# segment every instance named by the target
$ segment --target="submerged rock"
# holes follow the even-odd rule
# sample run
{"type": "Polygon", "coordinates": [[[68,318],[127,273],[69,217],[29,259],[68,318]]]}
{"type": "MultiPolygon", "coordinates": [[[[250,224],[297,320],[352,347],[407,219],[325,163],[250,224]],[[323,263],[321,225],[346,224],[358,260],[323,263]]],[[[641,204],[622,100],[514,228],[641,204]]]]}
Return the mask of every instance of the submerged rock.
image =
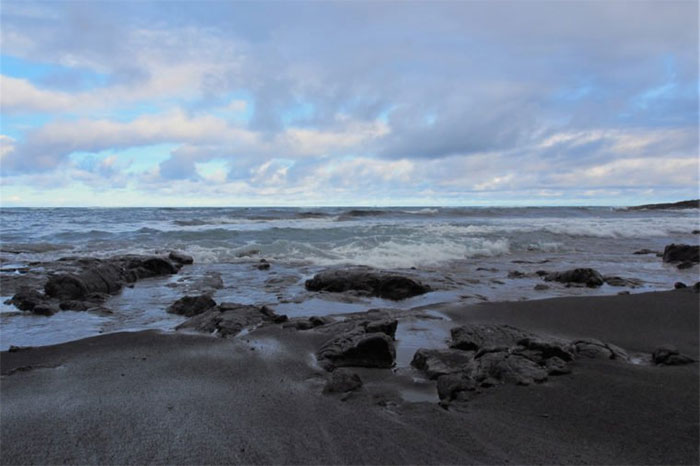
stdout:
{"type": "Polygon", "coordinates": [[[168,313],[176,314],[191,317],[200,314],[216,306],[216,302],[210,296],[205,294],[206,295],[194,296],[185,296],[179,299],[167,308],[168,313]]]}
{"type": "Polygon", "coordinates": [[[674,263],[678,262],[691,264],[700,262],[700,246],[696,245],[676,244],[670,244],[665,247],[663,255],[663,261],[669,263],[674,263]]]}
{"type": "Polygon", "coordinates": [[[312,291],[342,292],[351,291],[361,292],[366,294],[392,300],[401,300],[431,291],[430,287],[410,278],[391,273],[362,268],[352,268],[354,269],[333,270],[322,272],[316,275],[311,279],[306,281],[305,286],[307,290],[312,291]]]}
{"type": "Polygon", "coordinates": [[[617,276],[605,276],[604,279],[605,283],[611,286],[618,287],[628,287],[635,288],[641,286],[642,282],[640,280],[631,278],[624,278],[617,276]]]}
{"type": "Polygon", "coordinates": [[[48,297],[42,293],[27,287],[20,287],[13,297],[5,302],[5,304],[11,304],[23,311],[33,311],[35,307],[41,304],[45,304],[48,297]]]}
{"type": "Polygon", "coordinates": [[[573,283],[586,285],[588,287],[598,287],[604,284],[603,276],[596,270],[589,268],[578,268],[576,269],[569,270],[562,272],[553,272],[547,273],[544,277],[546,281],[554,281],[569,284],[573,283]]]}

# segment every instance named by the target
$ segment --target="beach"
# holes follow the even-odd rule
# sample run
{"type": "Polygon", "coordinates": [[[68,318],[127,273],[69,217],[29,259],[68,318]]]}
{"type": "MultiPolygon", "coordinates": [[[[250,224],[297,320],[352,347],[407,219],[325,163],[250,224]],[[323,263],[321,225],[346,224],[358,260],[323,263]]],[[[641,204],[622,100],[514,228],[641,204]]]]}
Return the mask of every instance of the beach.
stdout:
{"type": "MultiPolygon", "coordinates": [[[[446,409],[433,402],[410,402],[402,398],[403,381],[387,369],[363,369],[364,386],[345,399],[321,393],[327,373],[309,360],[326,335],[271,325],[233,339],[152,331],[111,334],[53,346],[2,353],[2,464],[91,463],[226,464],[696,464],[698,460],[698,365],[663,366],[595,360],[575,361],[570,374],[528,386],[503,385],[484,390],[465,403],[451,403],[446,409]]],[[[688,289],[626,296],[554,299],[519,303],[492,303],[465,307],[453,306],[442,310],[455,322],[502,322],[552,335],[571,337],[588,336],[613,342],[632,352],[651,353],[658,344],[674,343],[681,351],[698,357],[698,295],[688,289]]]]}
{"type": "Polygon", "coordinates": [[[698,254],[695,211],[603,209],[335,209],[243,209],[5,210],[0,276],[4,303],[0,317],[0,462],[10,464],[698,464],[698,343],[700,306],[697,281],[698,254]],[[44,225],[27,233],[27,225],[44,225]]]}

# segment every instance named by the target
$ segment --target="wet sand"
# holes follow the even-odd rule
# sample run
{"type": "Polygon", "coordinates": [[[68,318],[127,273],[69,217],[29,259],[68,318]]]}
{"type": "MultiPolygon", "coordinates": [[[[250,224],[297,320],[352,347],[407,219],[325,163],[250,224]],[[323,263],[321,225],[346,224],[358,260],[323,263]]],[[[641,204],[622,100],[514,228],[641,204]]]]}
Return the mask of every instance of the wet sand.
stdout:
{"type": "MultiPolygon", "coordinates": [[[[2,464],[34,463],[323,464],[698,464],[698,363],[673,367],[624,364],[613,361],[579,360],[574,363],[572,374],[530,386],[500,386],[485,390],[466,403],[452,403],[447,411],[435,403],[412,403],[401,400],[402,379],[386,370],[362,370],[365,386],[347,399],[321,394],[327,374],[314,364],[313,354],[327,336],[272,326],[229,340],[197,335],[144,332],[111,334],[48,347],[1,353],[0,457],[2,464]]],[[[441,310],[458,324],[466,321],[500,322],[551,335],[594,337],[617,344],[632,352],[648,353],[661,344],[670,343],[697,359],[698,355],[698,295],[687,290],[626,296],[578,298],[446,307],[441,310]]]]}

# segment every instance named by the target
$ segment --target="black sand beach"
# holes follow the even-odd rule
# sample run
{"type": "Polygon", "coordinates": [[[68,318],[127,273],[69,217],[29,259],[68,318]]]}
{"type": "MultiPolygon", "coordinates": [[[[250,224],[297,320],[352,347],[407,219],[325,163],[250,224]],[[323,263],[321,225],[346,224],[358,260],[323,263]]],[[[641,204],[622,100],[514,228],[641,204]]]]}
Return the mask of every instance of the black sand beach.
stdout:
{"type": "Polygon", "coordinates": [[[686,290],[621,296],[559,299],[446,307],[441,311],[452,318],[454,326],[471,322],[504,323],[541,334],[569,338],[592,337],[621,346],[631,354],[647,355],[636,364],[613,360],[577,359],[572,364],[572,373],[527,386],[501,385],[475,392],[468,401],[455,401],[442,407],[437,402],[408,402],[401,395],[403,380],[390,369],[361,369],[364,387],[348,395],[322,394],[328,373],[316,365],[314,353],[327,337],[324,333],[269,325],[232,339],[186,334],[163,334],[152,331],[110,334],[59,345],[0,353],[2,376],[1,407],[2,464],[110,463],[223,464],[698,464],[698,363],[667,367],[650,363],[648,356],[658,345],[669,344],[698,359],[698,294],[686,290]]]}

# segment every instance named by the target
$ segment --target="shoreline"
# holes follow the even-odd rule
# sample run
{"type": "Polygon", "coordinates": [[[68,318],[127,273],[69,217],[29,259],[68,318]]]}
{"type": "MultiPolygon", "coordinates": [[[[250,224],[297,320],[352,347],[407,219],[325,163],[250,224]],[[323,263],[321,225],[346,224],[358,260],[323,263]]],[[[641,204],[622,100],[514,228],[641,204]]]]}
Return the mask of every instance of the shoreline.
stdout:
{"type": "MultiPolygon", "coordinates": [[[[412,382],[405,369],[360,369],[364,387],[346,397],[322,394],[328,374],[315,363],[314,352],[329,336],[321,332],[268,325],[233,338],[149,331],[108,334],[51,346],[0,353],[2,413],[2,463],[195,463],[434,464],[438,463],[691,464],[698,462],[698,362],[682,366],[660,366],[596,360],[576,360],[571,373],[528,386],[502,385],[484,390],[465,402],[454,402],[444,409],[434,402],[408,402],[401,392],[412,382]]],[[[698,294],[685,290],[614,296],[561,298],[529,301],[443,306],[437,311],[450,317],[450,327],[467,322],[502,323],[548,335],[601,338],[630,351],[647,353],[666,342],[698,359],[698,294]]]]}

